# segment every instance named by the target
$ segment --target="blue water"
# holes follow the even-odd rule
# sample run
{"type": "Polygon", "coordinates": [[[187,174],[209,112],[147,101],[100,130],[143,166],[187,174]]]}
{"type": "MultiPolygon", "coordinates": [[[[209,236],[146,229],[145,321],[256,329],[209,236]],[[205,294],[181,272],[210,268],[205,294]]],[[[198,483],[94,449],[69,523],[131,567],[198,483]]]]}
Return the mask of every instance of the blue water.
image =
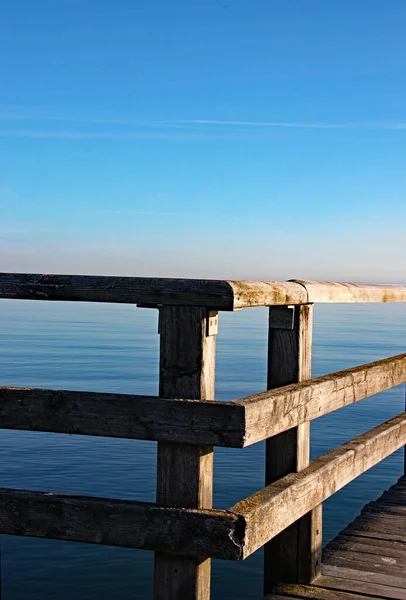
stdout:
{"type": "MultiPolygon", "coordinates": [[[[157,394],[158,350],[157,311],[126,306],[1,300],[0,305],[0,385],[26,386],[131,393],[157,394]]],[[[39,490],[154,501],[155,490],[156,448],[153,442],[133,441],[2,430],[0,440],[1,486],[39,490]]],[[[116,598],[122,600],[152,598],[153,555],[149,552],[54,541],[1,536],[2,600],[84,599],[116,598]]],[[[406,305],[321,305],[315,307],[313,370],[315,376],[404,352],[406,347],[406,305]]],[[[217,355],[216,398],[227,400],[265,390],[267,315],[266,309],[247,309],[233,314],[221,313],[217,355]]],[[[403,411],[405,402],[403,385],[322,418],[312,423],[312,458],[317,456],[403,411]]],[[[356,515],[365,503],[377,497],[401,475],[403,468],[403,452],[399,451],[336,494],[324,506],[324,541],[331,539],[356,515]]],[[[264,447],[262,443],[242,450],[215,448],[214,507],[226,508],[263,486],[264,447]]],[[[257,600],[261,597],[262,551],[258,552],[242,563],[213,561],[212,594],[214,599],[257,600]]]]}

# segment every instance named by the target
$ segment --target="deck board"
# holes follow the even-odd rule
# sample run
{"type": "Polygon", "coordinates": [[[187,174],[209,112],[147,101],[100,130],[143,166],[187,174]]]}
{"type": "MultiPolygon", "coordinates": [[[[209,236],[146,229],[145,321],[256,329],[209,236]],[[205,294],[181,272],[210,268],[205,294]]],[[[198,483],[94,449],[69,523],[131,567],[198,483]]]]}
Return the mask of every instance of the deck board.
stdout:
{"type": "Polygon", "coordinates": [[[333,540],[326,547],[323,553],[322,574],[312,585],[280,584],[274,589],[273,594],[267,596],[266,600],[289,598],[311,598],[315,600],[367,600],[373,598],[380,600],[406,600],[406,476],[402,478],[376,501],[366,505],[359,516],[351,523],[333,540]]]}

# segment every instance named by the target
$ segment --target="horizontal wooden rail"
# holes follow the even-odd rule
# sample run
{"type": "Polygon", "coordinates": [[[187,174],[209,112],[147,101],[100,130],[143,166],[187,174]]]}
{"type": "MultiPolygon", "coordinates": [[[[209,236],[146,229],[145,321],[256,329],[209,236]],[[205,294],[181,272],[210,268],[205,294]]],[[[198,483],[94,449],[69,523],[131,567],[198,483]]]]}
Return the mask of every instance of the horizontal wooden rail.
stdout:
{"type": "Polygon", "coordinates": [[[406,302],[406,286],[396,285],[361,285],[345,283],[293,280],[286,282],[270,281],[218,280],[101,276],[0,273],[0,298],[58,301],[104,302],[152,305],[163,304],[185,306],[196,306],[228,311],[247,307],[303,304],[325,302],[367,303],[374,302],[406,302]]]}
{"type": "Polygon", "coordinates": [[[249,306],[299,304],[306,302],[307,294],[303,286],[293,282],[205,280],[131,277],[97,276],[33,274],[0,273],[0,298],[58,301],[104,302],[140,304],[161,304],[203,307],[229,311],[249,306]]]}
{"type": "Polygon", "coordinates": [[[231,402],[218,402],[214,401],[166,399],[150,396],[55,390],[0,387],[0,428],[125,438],[194,444],[204,444],[233,447],[240,447],[244,446],[245,430],[245,408],[231,402]]]}
{"type": "Polygon", "coordinates": [[[244,447],[273,436],[281,432],[327,414],[338,409],[406,382],[406,353],[397,356],[313,379],[297,384],[290,385],[240,399],[234,402],[245,407],[245,423],[246,431],[244,447]]]}
{"type": "Polygon", "coordinates": [[[406,382],[406,353],[376,362],[254,395],[231,402],[201,400],[165,399],[152,396],[42,389],[0,387],[0,428],[135,439],[243,448],[353,403],[406,382]]]}
{"type": "Polygon", "coordinates": [[[310,466],[299,472],[290,474],[252,495],[230,508],[229,511],[244,518],[246,531],[243,549],[243,558],[247,557],[294,522],[319,505],[336,492],[357,477],[406,444],[406,411],[396,417],[348,442],[313,461],[310,466]]]}
{"type": "Polygon", "coordinates": [[[320,282],[314,281],[292,280],[296,283],[303,285],[307,292],[309,303],[376,303],[399,302],[406,302],[406,285],[383,285],[357,284],[333,282],[320,282]]]}
{"type": "Polygon", "coordinates": [[[22,490],[0,489],[0,533],[143,549],[183,555],[202,556],[232,560],[243,560],[287,527],[307,513],[355,478],[388,456],[406,443],[406,412],[381,425],[313,461],[310,466],[298,473],[288,475],[226,510],[175,508],[140,502],[68,495],[22,490]]]}
{"type": "Polygon", "coordinates": [[[21,490],[0,489],[0,533],[13,535],[45,538],[134,548],[186,555],[199,556],[203,555],[232,560],[241,560],[244,533],[239,517],[225,511],[212,510],[163,507],[140,502],[77,496],[21,490]]]}

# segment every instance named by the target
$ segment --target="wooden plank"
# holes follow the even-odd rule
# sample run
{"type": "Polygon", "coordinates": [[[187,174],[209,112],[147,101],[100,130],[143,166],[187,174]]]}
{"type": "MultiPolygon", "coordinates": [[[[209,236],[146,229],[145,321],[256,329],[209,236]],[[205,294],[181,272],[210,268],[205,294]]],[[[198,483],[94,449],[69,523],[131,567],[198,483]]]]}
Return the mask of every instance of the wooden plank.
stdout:
{"type": "Polygon", "coordinates": [[[287,597],[288,599],[289,600],[294,600],[294,597],[290,596],[282,596],[274,594],[270,594],[265,597],[264,600],[277,600],[283,598],[286,600],[287,597]]]}
{"type": "Polygon", "coordinates": [[[388,516],[380,517],[370,513],[368,516],[363,516],[359,517],[342,532],[345,534],[349,534],[368,537],[375,537],[379,539],[393,540],[395,541],[406,542],[406,525],[404,516],[399,517],[395,516],[388,516]]]}
{"type": "MultiPolygon", "coordinates": [[[[264,592],[268,594],[279,581],[300,582],[310,582],[319,574],[321,559],[322,523],[320,506],[286,529],[265,545],[264,558],[264,592]]],[[[268,388],[270,389],[311,378],[312,312],[312,305],[304,305],[295,308],[292,329],[276,325],[282,320],[277,318],[280,311],[279,307],[270,308],[270,318],[268,360],[268,388]]],[[[310,447],[310,423],[303,423],[266,441],[266,485],[271,484],[289,473],[296,472],[308,466],[310,447]]],[[[260,424],[256,422],[255,427],[260,424]]]]}
{"type": "Polygon", "coordinates": [[[397,558],[406,561],[406,547],[403,543],[390,540],[385,540],[359,537],[355,531],[353,535],[340,535],[329,543],[324,550],[349,550],[376,555],[382,558],[397,558]]]}
{"type": "Polygon", "coordinates": [[[323,574],[331,576],[337,576],[343,579],[347,579],[356,580],[370,584],[377,584],[400,588],[406,593],[406,576],[399,576],[377,573],[373,571],[360,568],[354,568],[329,565],[323,565],[323,574]]]}
{"type": "Polygon", "coordinates": [[[0,392],[0,428],[13,429],[137,439],[197,444],[207,444],[234,447],[243,447],[245,438],[245,409],[231,402],[221,402],[198,400],[165,399],[149,396],[57,390],[1,387],[0,392]]]}
{"type": "MultiPolygon", "coordinates": [[[[339,592],[320,587],[317,580],[317,585],[285,584],[279,584],[274,589],[275,594],[280,594],[276,597],[287,597],[318,600],[371,600],[371,597],[362,595],[345,592],[339,592]]],[[[271,596],[266,596],[265,600],[273,597],[271,596]]]]}
{"type": "MultiPolygon", "coordinates": [[[[296,384],[239,399],[235,403],[245,407],[247,426],[245,446],[261,441],[291,428],[398,385],[406,381],[406,354],[400,355],[296,384]]],[[[278,382],[282,385],[286,385],[287,377],[283,377],[283,367],[277,359],[273,357],[276,374],[281,369],[278,382]]],[[[277,333],[283,337],[283,330],[272,330],[274,340],[278,340],[277,333]]],[[[292,332],[284,332],[286,338],[292,337],[292,332]]],[[[300,379],[309,379],[311,375],[307,374],[300,379]]]]}
{"type": "MultiPolygon", "coordinates": [[[[373,598],[378,598],[394,600],[406,600],[406,591],[401,589],[384,584],[372,583],[358,579],[343,578],[335,576],[323,575],[316,581],[318,586],[334,590],[341,590],[363,594],[364,594],[373,598]]],[[[322,571],[325,569],[322,565],[322,571]]]]}
{"type": "Polygon", "coordinates": [[[309,303],[329,302],[344,303],[369,303],[402,302],[406,302],[406,286],[402,285],[365,285],[337,282],[325,282],[297,280],[290,281],[302,284],[307,291],[309,303]]]}
{"type": "Polygon", "coordinates": [[[406,412],[396,417],[318,458],[302,471],[288,475],[233,506],[230,510],[244,518],[248,529],[246,542],[244,548],[244,557],[248,556],[291,524],[314,508],[355,478],[404,445],[406,438],[406,412]]]}
{"type": "Polygon", "coordinates": [[[406,516],[406,505],[396,505],[388,503],[388,504],[381,502],[371,502],[365,506],[362,510],[361,514],[365,516],[369,514],[378,514],[382,513],[385,515],[391,515],[406,516]]]}
{"type": "Polygon", "coordinates": [[[9,535],[39,537],[43,538],[154,550],[194,555],[204,554],[234,560],[240,559],[242,555],[243,531],[237,517],[224,511],[184,509],[157,506],[153,504],[138,502],[20,490],[0,489],[0,533],[9,535]]]}
{"type": "Polygon", "coordinates": [[[15,273],[0,273],[0,298],[61,301],[106,302],[154,305],[161,304],[184,306],[196,306],[221,310],[232,310],[249,306],[262,306],[274,304],[298,304],[306,302],[307,294],[303,286],[299,284],[288,282],[262,281],[238,281],[160,278],[37,274],[15,273]]]}
{"type": "Polygon", "coordinates": [[[288,599],[289,600],[294,600],[294,597],[290,596],[282,596],[274,594],[270,594],[265,597],[264,600],[277,600],[283,598],[286,600],[287,597],[288,599]]]}
{"type": "Polygon", "coordinates": [[[391,490],[387,492],[385,492],[381,498],[381,500],[387,504],[398,504],[402,506],[406,505],[406,493],[401,491],[401,490],[396,489],[398,490],[391,490]]]}
{"type": "MultiPolygon", "coordinates": [[[[161,397],[186,397],[194,399],[214,399],[215,350],[216,335],[207,336],[207,321],[209,317],[206,309],[168,306],[160,308],[160,383],[159,392],[161,397]]],[[[212,507],[213,463],[213,453],[212,446],[195,446],[179,444],[158,443],[157,491],[157,503],[166,505],[205,508],[212,507]]],[[[154,596],[155,600],[176,600],[180,598],[202,600],[210,600],[210,560],[202,557],[185,558],[155,553],[155,575],[154,596]]]]}
{"type": "Polygon", "coordinates": [[[406,571],[406,561],[398,558],[390,558],[389,561],[385,555],[381,557],[375,554],[371,554],[346,550],[325,550],[323,553],[323,564],[328,565],[368,570],[377,573],[393,575],[403,575],[406,571]]]}

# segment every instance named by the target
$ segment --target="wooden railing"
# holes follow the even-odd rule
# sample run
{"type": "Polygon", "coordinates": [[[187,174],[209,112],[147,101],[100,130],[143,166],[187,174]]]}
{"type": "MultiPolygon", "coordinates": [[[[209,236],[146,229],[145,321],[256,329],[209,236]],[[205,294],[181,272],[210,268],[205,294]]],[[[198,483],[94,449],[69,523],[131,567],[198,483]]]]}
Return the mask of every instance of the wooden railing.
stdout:
{"type": "Polygon", "coordinates": [[[210,558],[242,560],[265,545],[264,592],[269,593],[277,582],[312,582],[320,572],[322,536],[322,502],[347,483],[406,444],[406,412],[398,416],[309,463],[310,420],[406,382],[406,354],[311,380],[312,307],[315,302],[406,302],[406,286],[379,286],[313,282],[223,281],[24,274],[0,273],[0,298],[127,303],[159,309],[160,352],[159,397],[25,388],[0,387],[0,424],[1,428],[151,440],[158,441],[157,504],[8,489],[0,489],[0,533],[138,548],[155,551],[155,600],[210,600],[210,558]],[[230,311],[252,306],[269,306],[268,391],[231,402],[214,401],[215,348],[219,311],[230,311]],[[266,487],[226,510],[212,510],[213,446],[242,448],[266,439],[266,487]]]}

